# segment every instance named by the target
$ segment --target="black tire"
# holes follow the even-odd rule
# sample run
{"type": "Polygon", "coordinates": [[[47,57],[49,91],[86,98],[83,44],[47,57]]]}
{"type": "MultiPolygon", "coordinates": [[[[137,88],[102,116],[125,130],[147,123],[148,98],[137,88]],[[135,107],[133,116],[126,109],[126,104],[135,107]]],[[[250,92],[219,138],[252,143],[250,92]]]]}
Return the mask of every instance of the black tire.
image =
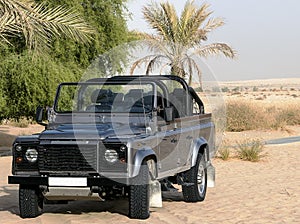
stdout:
{"type": "Polygon", "coordinates": [[[185,183],[187,183],[188,184],[182,186],[182,190],[184,199],[187,202],[197,202],[202,201],[205,199],[207,186],[207,170],[205,166],[205,162],[204,157],[203,155],[199,153],[197,159],[196,165],[186,172],[185,171],[184,177],[185,183]]]}
{"type": "Polygon", "coordinates": [[[130,185],[129,190],[129,217],[135,219],[145,219],[149,218],[150,214],[149,210],[150,204],[150,190],[149,186],[150,176],[148,167],[146,162],[144,161],[142,164],[139,175],[134,179],[132,185],[130,185]]]}
{"type": "Polygon", "coordinates": [[[19,190],[19,204],[20,216],[23,218],[33,218],[38,216],[42,213],[43,205],[43,197],[41,192],[37,186],[20,185],[19,190]]]}

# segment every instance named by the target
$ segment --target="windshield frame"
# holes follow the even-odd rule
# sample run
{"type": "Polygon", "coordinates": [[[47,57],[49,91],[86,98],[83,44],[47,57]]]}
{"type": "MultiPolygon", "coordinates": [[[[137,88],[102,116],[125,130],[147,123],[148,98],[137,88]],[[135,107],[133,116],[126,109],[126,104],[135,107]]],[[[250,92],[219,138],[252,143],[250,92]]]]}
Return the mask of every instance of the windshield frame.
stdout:
{"type": "MultiPolygon", "coordinates": [[[[137,80],[128,82],[129,81],[110,81],[104,80],[100,82],[67,82],[59,84],[58,88],[57,89],[55,98],[53,106],[53,111],[58,114],[68,114],[72,113],[89,114],[97,113],[97,114],[101,113],[106,114],[113,114],[118,113],[123,114],[128,112],[119,112],[114,111],[108,112],[95,112],[79,110],[77,105],[77,110],[69,111],[61,111],[57,110],[57,106],[60,98],[61,91],[64,86],[77,86],[78,90],[77,91],[77,97],[82,97],[82,95],[87,87],[92,85],[99,86],[112,85],[110,86],[117,85],[151,85],[152,87],[153,96],[152,105],[152,110],[150,111],[136,112],[131,112],[128,114],[142,114],[146,113],[146,114],[150,113],[157,108],[157,87],[155,82],[153,81],[142,81],[142,82],[137,80]]],[[[77,101],[78,103],[78,98],[77,101]]]]}

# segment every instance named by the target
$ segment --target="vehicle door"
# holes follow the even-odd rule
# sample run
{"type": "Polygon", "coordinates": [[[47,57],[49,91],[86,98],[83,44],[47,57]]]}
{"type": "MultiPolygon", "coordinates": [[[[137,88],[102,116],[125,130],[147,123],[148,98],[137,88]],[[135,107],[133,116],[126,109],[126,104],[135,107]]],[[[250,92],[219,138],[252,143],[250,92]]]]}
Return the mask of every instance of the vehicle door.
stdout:
{"type": "Polygon", "coordinates": [[[177,152],[178,154],[177,165],[179,168],[179,170],[183,170],[190,165],[190,158],[191,160],[190,151],[191,145],[193,142],[193,133],[192,128],[193,124],[192,113],[192,102],[191,97],[188,91],[182,87],[180,88],[175,88],[170,94],[170,98],[171,102],[175,109],[174,131],[175,136],[176,134],[177,146],[177,152]]]}
{"type": "Polygon", "coordinates": [[[178,134],[179,134],[178,130],[174,129],[174,122],[166,122],[164,115],[164,111],[166,106],[166,98],[160,90],[157,95],[157,137],[158,159],[158,168],[161,175],[165,176],[169,176],[175,174],[178,167],[178,162],[179,156],[177,146],[178,148],[178,134]]]}

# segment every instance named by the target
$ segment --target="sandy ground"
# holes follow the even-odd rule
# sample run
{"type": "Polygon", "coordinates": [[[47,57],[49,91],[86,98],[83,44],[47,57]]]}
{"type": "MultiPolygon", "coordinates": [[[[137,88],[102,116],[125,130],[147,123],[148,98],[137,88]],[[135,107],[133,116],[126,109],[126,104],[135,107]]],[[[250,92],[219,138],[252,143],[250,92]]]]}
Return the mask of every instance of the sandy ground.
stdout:
{"type": "Polygon", "coordinates": [[[41,132],[44,128],[43,126],[36,124],[34,125],[28,125],[30,126],[26,128],[14,127],[10,125],[0,125],[0,154],[9,150],[10,150],[12,144],[16,137],[16,136],[23,135],[29,135],[41,132]]]}
{"type": "Polygon", "coordinates": [[[264,150],[267,154],[263,161],[256,163],[246,162],[233,159],[229,161],[214,160],[217,176],[215,188],[209,188],[207,194],[206,201],[199,203],[186,203],[182,201],[182,195],[179,193],[169,193],[164,195],[163,208],[159,208],[151,209],[151,217],[147,220],[143,221],[137,220],[131,220],[127,218],[128,208],[128,203],[125,199],[111,202],[73,202],[66,205],[46,205],[44,209],[44,214],[37,218],[23,220],[19,217],[18,204],[18,185],[7,185],[7,176],[10,175],[11,157],[0,157],[0,211],[1,223],[7,224],[12,223],[30,223],[47,224],[66,223],[66,224],[87,223],[198,223],[299,223],[300,217],[300,171],[299,167],[300,155],[300,142],[291,144],[266,146],[264,150]]]}

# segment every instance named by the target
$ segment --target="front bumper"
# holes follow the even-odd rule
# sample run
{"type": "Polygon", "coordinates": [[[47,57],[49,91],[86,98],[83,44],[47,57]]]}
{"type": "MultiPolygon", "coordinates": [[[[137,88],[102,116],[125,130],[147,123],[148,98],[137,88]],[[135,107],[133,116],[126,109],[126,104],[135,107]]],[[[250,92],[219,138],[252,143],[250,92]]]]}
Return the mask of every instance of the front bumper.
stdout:
{"type": "Polygon", "coordinates": [[[117,185],[122,186],[129,185],[129,179],[122,178],[118,178],[110,179],[106,177],[101,176],[91,177],[59,177],[37,176],[24,176],[19,175],[17,176],[8,176],[8,183],[11,184],[32,185],[55,186],[57,187],[62,186],[81,187],[104,186],[115,186],[117,185]]]}

